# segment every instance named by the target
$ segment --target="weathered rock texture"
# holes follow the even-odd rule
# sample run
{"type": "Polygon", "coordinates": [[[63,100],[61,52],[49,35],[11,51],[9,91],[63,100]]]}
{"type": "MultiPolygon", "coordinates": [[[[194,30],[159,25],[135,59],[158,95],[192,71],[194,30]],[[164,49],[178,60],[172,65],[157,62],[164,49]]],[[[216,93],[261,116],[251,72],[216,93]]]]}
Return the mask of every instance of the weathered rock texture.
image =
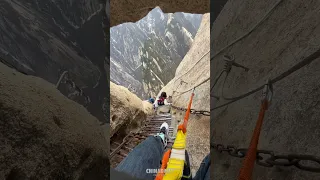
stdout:
{"type": "Polygon", "coordinates": [[[58,89],[67,97],[77,102],[85,107],[88,111],[102,122],[107,122],[109,115],[108,93],[109,67],[105,68],[108,64],[107,59],[107,49],[110,49],[104,39],[104,35],[102,23],[104,12],[103,5],[95,0],[82,0],[78,1],[68,0],[61,1],[39,0],[26,1],[22,0],[3,0],[0,4],[0,61],[7,65],[27,74],[36,76],[44,79],[51,83],[56,84],[60,76],[64,71],[68,71],[68,76],[64,77],[66,81],[62,81],[58,89]]]}
{"type": "MultiPolygon", "coordinates": [[[[159,93],[166,91],[168,96],[172,95],[173,105],[176,106],[186,108],[190,99],[191,91],[183,94],[178,93],[188,90],[205,81],[205,83],[196,88],[192,105],[192,109],[209,111],[210,107],[209,97],[210,81],[207,79],[210,78],[210,64],[209,60],[210,56],[210,14],[204,14],[202,20],[201,25],[190,49],[176,70],[175,76],[159,93]],[[180,84],[182,79],[185,83],[180,84]]],[[[187,149],[190,156],[191,168],[194,175],[198,169],[204,157],[211,152],[209,150],[210,119],[207,117],[196,115],[191,115],[189,119],[187,139],[187,149]]],[[[183,121],[184,112],[174,110],[174,116],[176,121],[183,121]]]]}
{"type": "Polygon", "coordinates": [[[155,1],[156,0],[148,1],[140,0],[136,1],[124,0],[118,1],[110,1],[110,18],[111,18],[110,22],[111,26],[115,26],[122,23],[129,22],[135,22],[141,19],[149,13],[153,9],[158,6],[161,8],[164,13],[168,13],[181,12],[189,13],[202,14],[210,12],[210,1],[206,0],[185,0],[171,1],[173,0],[155,1]]]}
{"type": "Polygon", "coordinates": [[[213,23],[216,19],[220,13],[224,6],[228,1],[229,0],[220,0],[216,1],[210,1],[210,20],[211,24],[210,28],[211,28],[213,23]]]}
{"type": "Polygon", "coordinates": [[[153,106],[150,102],[146,101],[142,101],[144,112],[148,115],[153,115],[154,113],[153,106]]]}
{"type": "Polygon", "coordinates": [[[169,97],[171,94],[173,98],[173,105],[180,107],[186,107],[189,101],[192,90],[186,93],[182,94],[181,93],[192,88],[205,81],[205,83],[196,88],[192,108],[197,109],[205,110],[209,111],[210,107],[209,98],[209,92],[210,80],[207,79],[210,78],[210,51],[210,14],[204,14],[202,20],[202,21],[196,36],[192,45],[190,49],[184,58],[179,65],[176,71],[175,76],[159,93],[165,91],[169,97]]]}
{"type": "MultiPolygon", "coordinates": [[[[231,46],[215,57],[212,63],[211,78],[216,78],[223,68],[222,56],[225,54],[234,55],[237,62],[250,68],[249,73],[237,68],[233,68],[226,82],[225,95],[230,97],[239,95],[264,84],[267,78],[274,78],[320,48],[320,1],[296,0],[288,1],[282,0],[280,4],[274,8],[270,15],[245,38],[231,46]]],[[[319,120],[320,112],[320,59],[317,60],[280,81],[274,84],[274,91],[273,101],[265,117],[260,137],[258,149],[274,150],[276,154],[286,154],[290,153],[315,155],[320,156],[320,130],[320,124],[319,120]]],[[[258,115],[260,103],[261,91],[221,109],[211,113],[211,125],[213,129],[211,136],[214,142],[241,147],[248,147],[258,115]]],[[[212,29],[213,54],[217,53],[225,46],[249,31],[262,19],[278,0],[266,1],[261,0],[255,1],[244,0],[240,1],[230,0],[216,20],[212,29]]],[[[255,165],[253,179],[281,179],[286,180],[319,179],[319,174],[300,170],[295,167],[268,168],[255,165]]],[[[214,179],[234,180],[237,176],[243,160],[213,151],[213,157],[214,161],[212,169],[214,179]]],[[[218,83],[213,90],[213,94],[220,96],[222,84],[218,83]]],[[[218,101],[212,98],[211,102],[213,107],[220,105],[225,102],[222,99],[218,101]]]]}
{"type": "Polygon", "coordinates": [[[100,126],[100,122],[94,117],[82,106],[73,101],[68,99],[56,89],[53,85],[42,79],[37,77],[24,75],[0,63],[0,147],[0,179],[104,179],[108,179],[109,169],[109,139],[108,134],[109,129],[105,126],[100,126]]]}
{"type": "Polygon", "coordinates": [[[126,23],[110,28],[110,80],[116,84],[126,87],[140,98],[145,98],[154,97],[164,85],[168,83],[174,76],[175,70],[191,46],[193,39],[199,27],[202,15],[198,14],[187,14],[182,12],[165,14],[157,7],[148,13],[148,15],[135,23],[126,23]]]}
{"type": "Polygon", "coordinates": [[[143,126],[144,123],[148,114],[149,116],[152,112],[152,104],[148,103],[149,102],[144,102],[126,88],[122,86],[119,86],[111,82],[110,83],[110,125],[111,129],[110,136],[111,138],[116,132],[120,136],[127,134],[131,131],[136,131],[143,126]]]}

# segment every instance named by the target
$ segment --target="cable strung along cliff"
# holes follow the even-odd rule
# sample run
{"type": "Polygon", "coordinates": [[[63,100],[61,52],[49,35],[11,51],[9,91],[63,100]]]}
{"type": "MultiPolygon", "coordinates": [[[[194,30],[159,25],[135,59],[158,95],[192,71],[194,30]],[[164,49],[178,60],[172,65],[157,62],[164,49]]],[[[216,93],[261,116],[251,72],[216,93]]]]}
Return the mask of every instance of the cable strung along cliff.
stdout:
{"type": "Polygon", "coordinates": [[[109,119],[108,101],[106,92],[109,92],[107,70],[106,71],[107,62],[106,44],[102,24],[103,16],[105,16],[103,6],[99,1],[85,0],[74,2],[72,0],[60,1],[37,0],[28,2],[21,0],[5,0],[0,2],[0,62],[12,67],[25,74],[37,76],[42,78],[53,84],[57,84],[62,74],[66,71],[69,71],[62,79],[58,88],[65,96],[77,102],[85,107],[92,114],[102,122],[106,123],[109,119]]]}
{"type": "Polygon", "coordinates": [[[109,126],[102,124],[109,120],[108,95],[108,77],[105,69],[106,61],[106,44],[101,23],[104,15],[103,6],[99,1],[84,0],[76,1],[69,0],[61,1],[37,0],[30,1],[18,0],[2,0],[0,4],[0,152],[0,179],[109,179],[109,126]]]}
{"type": "Polygon", "coordinates": [[[249,1],[240,1],[229,0],[214,23],[212,30],[212,45],[215,50],[212,54],[211,62],[213,69],[211,77],[217,81],[211,91],[212,99],[212,120],[213,153],[215,161],[212,169],[216,179],[232,180],[237,178],[244,159],[239,159],[246,154],[245,149],[238,150],[242,148],[248,148],[251,141],[258,117],[264,85],[269,78],[273,88],[273,95],[271,103],[265,113],[257,146],[258,152],[257,161],[253,168],[252,179],[282,179],[286,180],[319,179],[320,165],[319,157],[320,139],[319,141],[320,89],[320,57],[320,1],[295,0],[249,1]],[[225,68],[225,55],[229,56],[234,62],[247,68],[232,67],[228,73],[224,73],[218,81],[220,74],[225,68]],[[234,147],[227,153],[219,153],[227,150],[227,146],[234,147]]]}
{"type": "MultiPolygon", "coordinates": [[[[183,120],[184,110],[179,110],[187,107],[193,89],[195,88],[193,102],[191,108],[197,111],[207,111],[206,115],[209,115],[210,107],[210,64],[210,14],[204,14],[200,26],[189,51],[187,53],[177,68],[174,78],[166,85],[161,90],[158,95],[163,91],[172,96],[173,104],[173,114],[176,120],[183,120]]],[[[194,175],[204,157],[210,152],[209,145],[210,124],[209,120],[209,116],[204,116],[200,114],[197,115],[191,114],[188,126],[187,148],[190,158],[193,173],[194,175]]]]}

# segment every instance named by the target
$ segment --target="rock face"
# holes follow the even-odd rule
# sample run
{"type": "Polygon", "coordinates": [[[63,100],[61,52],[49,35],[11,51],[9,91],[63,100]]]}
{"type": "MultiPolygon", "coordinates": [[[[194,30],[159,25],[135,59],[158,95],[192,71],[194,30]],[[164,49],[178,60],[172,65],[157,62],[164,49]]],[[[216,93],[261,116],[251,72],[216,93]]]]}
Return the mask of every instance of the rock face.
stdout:
{"type": "MultiPolygon", "coordinates": [[[[204,110],[209,111],[210,107],[209,97],[210,85],[209,77],[210,78],[210,37],[210,14],[204,14],[201,23],[200,27],[194,39],[192,46],[184,58],[179,65],[176,71],[175,76],[159,93],[159,95],[163,91],[167,92],[167,95],[172,95],[173,105],[176,106],[186,108],[188,104],[192,90],[183,94],[180,93],[191,89],[198,84],[204,83],[195,89],[195,95],[193,99],[192,108],[198,110],[204,110]]],[[[190,115],[187,130],[188,131],[187,138],[187,150],[189,154],[192,167],[191,169],[194,176],[204,157],[210,153],[210,136],[209,138],[210,130],[210,119],[208,116],[194,115],[190,115]]],[[[173,109],[174,119],[182,121],[185,114],[186,113],[173,109]]]]}
{"type": "Polygon", "coordinates": [[[139,0],[137,1],[121,0],[119,1],[110,1],[110,4],[106,4],[110,7],[106,8],[110,10],[111,26],[115,26],[127,22],[135,22],[141,19],[149,13],[153,9],[158,6],[161,8],[164,13],[184,12],[187,13],[202,14],[210,12],[210,1],[204,0],[193,0],[173,1],[169,0],[155,1],[156,0],[150,1],[139,0]]]}
{"type": "Polygon", "coordinates": [[[174,77],[174,72],[176,68],[189,49],[200,24],[201,15],[197,14],[188,14],[182,13],[168,14],[164,14],[160,8],[155,8],[145,17],[136,23],[128,23],[119,25],[110,29],[110,35],[110,60],[111,64],[110,69],[110,73],[111,81],[119,85],[126,87],[132,92],[136,94],[141,98],[147,98],[150,96],[154,96],[168,81],[174,77]]]}
{"type": "Polygon", "coordinates": [[[155,97],[161,88],[166,84],[174,77],[174,73],[179,64],[183,58],[190,48],[194,37],[198,29],[201,19],[201,15],[188,15],[193,17],[195,16],[199,17],[198,21],[194,22],[187,20],[185,15],[182,13],[177,13],[173,14],[169,14],[167,18],[165,30],[161,36],[152,34],[144,44],[139,53],[141,58],[142,66],[142,80],[144,91],[146,94],[145,98],[150,97],[155,97]]]}
{"type": "Polygon", "coordinates": [[[123,86],[119,86],[111,82],[110,83],[110,126],[111,130],[110,134],[110,138],[117,133],[117,137],[121,137],[127,134],[131,131],[136,131],[140,129],[143,125],[146,119],[147,115],[151,114],[153,109],[151,104],[147,102],[144,102],[131,92],[123,86]]]}
{"type": "Polygon", "coordinates": [[[109,169],[109,129],[105,126],[100,126],[100,122],[93,116],[82,106],[73,101],[66,98],[51,84],[41,78],[24,75],[0,63],[0,142],[0,179],[108,179],[109,169]]]}
{"type": "Polygon", "coordinates": [[[173,101],[173,105],[181,107],[186,107],[189,101],[192,90],[186,93],[182,94],[182,92],[186,91],[202,83],[204,83],[195,89],[195,95],[192,108],[199,110],[204,110],[209,111],[210,107],[210,104],[208,99],[209,95],[210,77],[210,38],[210,14],[205,14],[202,19],[201,24],[190,49],[181,62],[177,68],[175,76],[166,86],[162,88],[158,95],[163,91],[167,92],[168,96],[172,95],[173,101]]]}
{"type": "Polygon", "coordinates": [[[62,79],[59,88],[64,95],[86,107],[90,113],[96,117],[102,122],[107,122],[109,118],[107,93],[109,88],[105,82],[109,81],[106,70],[107,62],[107,48],[104,34],[101,23],[103,19],[104,13],[103,5],[97,1],[91,0],[72,1],[72,0],[59,1],[39,0],[30,1],[16,0],[3,0],[0,5],[0,30],[1,34],[0,43],[0,61],[11,67],[13,67],[23,73],[40,77],[55,85],[64,71],[69,71],[62,79]]]}
{"type": "MultiPolygon", "coordinates": [[[[243,94],[265,83],[268,78],[272,79],[290,68],[319,49],[320,45],[320,2],[303,0],[282,1],[273,8],[278,1],[238,1],[234,0],[227,3],[216,20],[212,29],[212,44],[214,48],[213,55],[215,55],[212,64],[211,78],[216,78],[223,68],[223,54],[234,55],[236,62],[251,69],[247,72],[234,66],[227,79],[224,92],[225,96],[232,97],[243,94]],[[260,20],[265,19],[249,35],[224,50],[220,54],[216,55],[221,49],[250,31],[260,20]],[[263,17],[270,11],[269,15],[266,19],[263,17]]],[[[306,154],[319,156],[320,142],[320,125],[319,121],[320,111],[320,86],[319,82],[320,74],[320,57],[313,62],[280,81],[274,84],[274,94],[272,103],[265,115],[259,142],[258,149],[274,151],[276,155],[297,154],[306,154]]],[[[248,148],[258,115],[260,106],[261,90],[252,95],[218,110],[211,112],[211,125],[213,129],[211,135],[215,143],[222,143],[226,145],[233,145],[240,148],[248,148]]],[[[320,174],[300,170],[295,167],[268,168],[255,165],[252,179],[281,179],[285,180],[318,179],[320,174]]],[[[235,180],[240,170],[242,160],[231,156],[214,151],[213,156],[214,161],[212,170],[215,179],[235,180]]],[[[212,91],[217,96],[221,96],[222,83],[220,81],[212,91]]],[[[218,101],[212,98],[212,108],[227,102],[222,99],[218,101]]],[[[305,165],[310,163],[300,162],[305,165]]]]}
{"type": "Polygon", "coordinates": [[[210,4],[210,21],[211,23],[210,28],[212,28],[213,23],[216,19],[220,13],[224,6],[228,1],[229,0],[220,0],[218,1],[211,1],[210,4]]]}

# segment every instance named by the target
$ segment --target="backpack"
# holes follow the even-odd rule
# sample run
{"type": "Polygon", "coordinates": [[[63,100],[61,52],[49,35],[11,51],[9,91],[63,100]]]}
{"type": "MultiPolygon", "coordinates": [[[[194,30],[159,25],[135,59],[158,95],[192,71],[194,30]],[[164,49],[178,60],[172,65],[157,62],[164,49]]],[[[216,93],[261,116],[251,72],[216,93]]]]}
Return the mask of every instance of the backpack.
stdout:
{"type": "Polygon", "coordinates": [[[153,104],[155,100],[152,98],[151,99],[150,97],[149,102],[153,104]]]}
{"type": "Polygon", "coordinates": [[[164,102],[165,98],[161,97],[160,97],[157,102],[159,106],[164,105],[164,102]]]}

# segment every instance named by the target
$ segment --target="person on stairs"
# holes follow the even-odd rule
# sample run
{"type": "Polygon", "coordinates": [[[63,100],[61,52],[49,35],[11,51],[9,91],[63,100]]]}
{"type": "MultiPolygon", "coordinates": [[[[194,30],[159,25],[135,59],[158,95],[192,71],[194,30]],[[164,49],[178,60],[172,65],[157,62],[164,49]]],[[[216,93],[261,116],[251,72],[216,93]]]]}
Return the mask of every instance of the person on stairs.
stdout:
{"type": "Polygon", "coordinates": [[[166,105],[170,105],[173,103],[169,103],[167,100],[167,96],[166,92],[162,92],[160,96],[158,97],[154,103],[154,109],[156,109],[160,106],[166,105]]]}
{"type": "MultiPolygon", "coordinates": [[[[153,136],[150,136],[134,148],[127,156],[115,169],[111,169],[111,179],[116,179],[116,176],[129,176],[131,177],[126,179],[134,179],[134,178],[146,180],[154,180],[157,174],[156,170],[160,169],[161,165],[161,161],[167,145],[168,137],[169,127],[167,123],[163,123],[160,127],[160,132],[153,136]]],[[[188,153],[186,150],[185,161],[185,166],[183,172],[183,176],[180,180],[210,180],[210,166],[211,162],[210,155],[209,153],[203,160],[194,178],[192,178],[188,153]]]]}

